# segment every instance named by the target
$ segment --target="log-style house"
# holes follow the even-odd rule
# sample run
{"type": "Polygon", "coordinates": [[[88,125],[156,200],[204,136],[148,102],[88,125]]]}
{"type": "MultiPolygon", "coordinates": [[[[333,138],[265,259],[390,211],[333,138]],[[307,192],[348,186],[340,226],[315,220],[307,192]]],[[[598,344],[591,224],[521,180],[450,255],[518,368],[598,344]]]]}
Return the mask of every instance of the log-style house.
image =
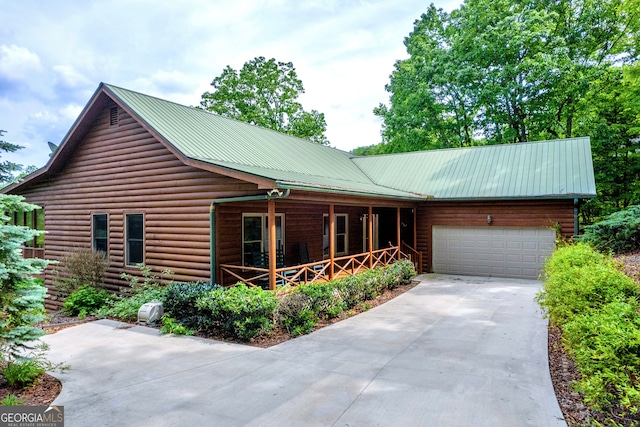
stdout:
{"type": "MultiPolygon", "coordinates": [[[[212,280],[227,285],[243,280],[251,284],[274,288],[279,284],[330,278],[384,263],[401,256],[410,257],[420,271],[536,278],[542,261],[553,249],[557,231],[567,238],[576,233],[579,201],[596,195],[589,139],[583,138],[506,145],[474,147],[363,157],[111,85],[100,85],[46,166],[2,192],[20,195],[43,208],[46,235],[41,248],[31,248],[29,254],[59,260],[67,251],[81,247],[105,251],[110,259],[105,285],[113,291],[124,285],[120,273],[138,274],[141,263],[155,271],[172,269],[176,281],[212,280]]],[[[53,268],[45,270],[46,286],[54,285],[53,268]]]]}

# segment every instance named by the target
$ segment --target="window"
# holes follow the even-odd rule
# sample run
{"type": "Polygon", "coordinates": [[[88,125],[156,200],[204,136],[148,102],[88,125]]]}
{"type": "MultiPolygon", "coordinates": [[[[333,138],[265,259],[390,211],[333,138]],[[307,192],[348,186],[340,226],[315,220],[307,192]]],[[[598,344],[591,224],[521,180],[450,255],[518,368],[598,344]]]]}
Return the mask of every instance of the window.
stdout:
{"type": "MultiPolygon", "coordinates": [[[[243,265],[248,266],[254,266],[257,260],[254,260],[254,253],[258,253],[267,252],[269,246],[268,237],[268,214],[263,214],[243,213],[243,225],[242,229],[243,237],[243,265]]],[[[284,214],[276,214],[276,248],[282,248],[284,245],[284,214]]]]}
{"type": "Polygon", "coordinates": [[[108,254],[108,214],[92,214],[92,246],[93,250],[98,251],[104,252],[108,254]]]}
{"type": "Polygon", "coordinates": [[[126,266],[134,266],[144,263],[144,218],[143,214],[125,214],[125,221],[126,244],[125,253],[126,266]]]}
{"type": "MultiPolygon", "coordinates": [[[[335,256],[347,255],[348,251],[348,214],[335,214],[335,256]]],[[[323,250],[325,258],[329,256],[329,218],[328,214],[324,214],[323,219],[323,250]]]]}

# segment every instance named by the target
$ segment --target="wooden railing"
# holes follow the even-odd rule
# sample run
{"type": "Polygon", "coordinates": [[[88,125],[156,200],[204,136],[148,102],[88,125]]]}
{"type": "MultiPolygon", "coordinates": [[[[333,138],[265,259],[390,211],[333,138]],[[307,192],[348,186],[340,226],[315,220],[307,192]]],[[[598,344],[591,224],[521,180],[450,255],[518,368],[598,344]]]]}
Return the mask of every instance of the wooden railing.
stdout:
{"type": "MultiPolygon", "coordinates": [[[[334,278],[349,275],[355,275],[371,268],[388,265],[401,257],[408,258],[403,255],[398,246],[391,247],[374,251],[370,254],[369,252],[335,258],[332,265],[329,259],[305,264],[276,268],[276,285],[281,286],[287,284],[294,286],[300,283],[308,283],[320,281],[328,281],[334,278]]],[[[250,286],[256,286],[268,288],[269,282],[269,269],[263,268],[222,264],[221,268],[220,282],[223,284],[227,282],[226,278],[230,277],[237,282],[242,282],[250,286]]]]}
{"type": "Polygon", "coordinates": [[[417,251],[413,248],[408,245],[404,242],[402,242],[400,248],[403,257],[413,262],[415,270],[420,274],[422,273],[423,263],[423,252],[417,251]]]}
{"type": "Polygon", "coordinates": [[[22,249],[22,254],[23,258],[27,259],[36,258],[44,259],[44,248],[24,247],[22,249]]]}

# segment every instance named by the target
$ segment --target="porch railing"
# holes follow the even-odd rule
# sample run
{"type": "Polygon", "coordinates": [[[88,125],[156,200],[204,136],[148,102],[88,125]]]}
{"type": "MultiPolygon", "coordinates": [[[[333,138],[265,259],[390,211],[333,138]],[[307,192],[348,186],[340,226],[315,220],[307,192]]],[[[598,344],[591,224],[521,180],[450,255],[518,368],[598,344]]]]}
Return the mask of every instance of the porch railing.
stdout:
{"type": "MultiPolygon", "coordinates": [[[[384,249],[335,258],[333,264],[329,259],[305,264],[283,267],[275,269],[276,286],[281,286],[287,284],[294,286],[300,283],[309,283],[319,281],[329,281],[331,277],[336,278],[348,275],[355,275],[367,269],[390,264],[396,260],[407,257],[398,246],[392,246],[384,249]]],[[[268,287],[269,283],[269,268],[263,268],[226,264],[220,265],[221,273],[220,278],[222,284],[226,283],[228,278],[251,286],[268,287]]]]}
{"type": "Polygon", "coordinates": [[[416,250],[404,242],[401,242],[400,250],[403,256],[413,262],[415,270],[419,273],[422,273],[423,263],[423,253],[416,250]]]}
{"type": "Polygon", "coordinates": [[[24,247],[22,249],[22,254],[23,258],[27,259],[36,258],[44,259],[44,248],[24,247]]]}

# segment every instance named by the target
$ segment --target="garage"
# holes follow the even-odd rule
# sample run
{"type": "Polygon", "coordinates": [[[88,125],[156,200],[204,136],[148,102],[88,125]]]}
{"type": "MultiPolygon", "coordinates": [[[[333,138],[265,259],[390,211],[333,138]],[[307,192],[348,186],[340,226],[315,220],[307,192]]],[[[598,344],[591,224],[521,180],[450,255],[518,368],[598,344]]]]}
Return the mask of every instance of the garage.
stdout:
{"type": "Polygon", "coordinates": [[[554,229],[534,227],[470,227],[432,226],[433,271],[436,273],[537,279],[546,259],[554,251],[556,233],[554,229]]]}

